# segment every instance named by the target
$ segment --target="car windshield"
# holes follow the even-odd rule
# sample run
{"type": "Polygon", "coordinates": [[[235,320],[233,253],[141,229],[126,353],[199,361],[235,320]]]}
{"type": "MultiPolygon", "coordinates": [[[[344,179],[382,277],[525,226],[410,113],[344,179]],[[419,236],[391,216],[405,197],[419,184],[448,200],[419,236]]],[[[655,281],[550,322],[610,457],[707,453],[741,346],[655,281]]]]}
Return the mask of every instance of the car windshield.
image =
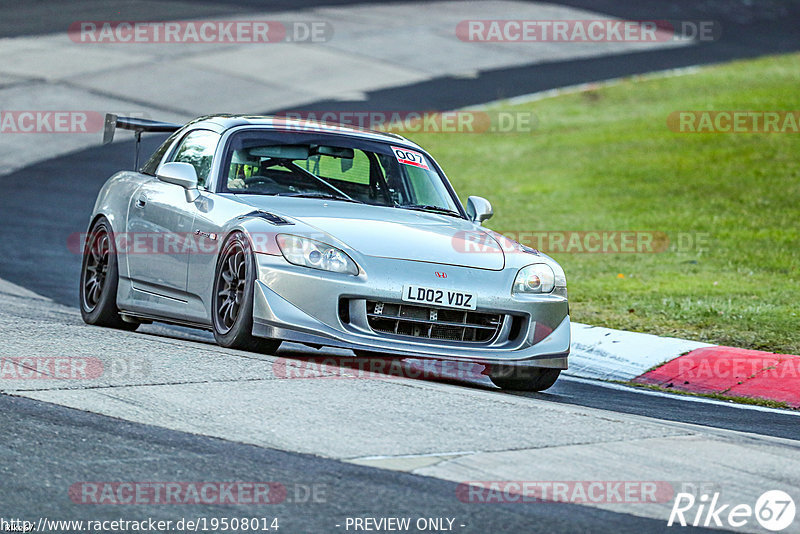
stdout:
{"type": "Polygon", "coordinates": [[[462,216],[453,198],[430,158],[420,151],[383,143],[339,136],[306,136],[287,134],[279,138],[274,131],[245,131],[233,135],[228,143],[224,160],[221,192],[319,198],[420,210],[462,216]]]}

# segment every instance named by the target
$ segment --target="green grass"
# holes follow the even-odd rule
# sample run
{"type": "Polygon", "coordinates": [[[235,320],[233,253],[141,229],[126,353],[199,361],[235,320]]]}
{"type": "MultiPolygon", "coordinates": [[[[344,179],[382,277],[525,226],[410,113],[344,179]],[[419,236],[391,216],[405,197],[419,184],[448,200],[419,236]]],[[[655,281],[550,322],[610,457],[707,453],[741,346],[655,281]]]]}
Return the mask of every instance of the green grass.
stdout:
{"type": "Polygon", "coordinates": [[[800,134],[679,134],[667,129],[666,116],[677,110],[800,110],[800,55],[794,54],[703,68],[697,73],[674,77],[626,80],[618,84],[498,110],[534,111],[539,123],[532,133],[500,134],[429,133],[408,135],[436,156],[461,194],[486,196],[494,205],[496,215],[486,226],[499,231],[664,231],[673,243],[666,252],[651,254],[553,254],[567,272],[572,317],[574,321],[749,348],[800,354],[800,134]],[[708,233],[708,246],[680,251],[673,245],[679,233],[708,233]]]}
{"type": "Polygon", "coordinates": [[[780,409],[796,410],[786,402],[757,397],[750,397],[731,395],[724,393],[699,393],[655,385],[645,384],[629,381],[616,382],[627,386],[661,392],[680,395],[713,399],[728,402],[766,407],[780,409]]]}

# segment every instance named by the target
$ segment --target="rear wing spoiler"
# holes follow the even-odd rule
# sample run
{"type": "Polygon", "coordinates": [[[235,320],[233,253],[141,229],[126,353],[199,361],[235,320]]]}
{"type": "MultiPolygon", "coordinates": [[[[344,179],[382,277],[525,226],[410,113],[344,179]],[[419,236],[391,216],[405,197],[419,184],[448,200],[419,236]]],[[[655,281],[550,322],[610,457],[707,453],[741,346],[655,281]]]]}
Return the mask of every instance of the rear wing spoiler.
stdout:
{"type": "Polygon", "coordinates": [[[104,145],[112,142],[117,128],[133,131],[136,141],[136,152],[134,169],[138,170],[139,164],[139,153],[141,134],[142,132],[157,133],[171,133],[176,131],[183,127],[183,125],[146,119],[129,117],[120,117],[114,114],[108,113],[105,117],[103,139],[104,145]]]}

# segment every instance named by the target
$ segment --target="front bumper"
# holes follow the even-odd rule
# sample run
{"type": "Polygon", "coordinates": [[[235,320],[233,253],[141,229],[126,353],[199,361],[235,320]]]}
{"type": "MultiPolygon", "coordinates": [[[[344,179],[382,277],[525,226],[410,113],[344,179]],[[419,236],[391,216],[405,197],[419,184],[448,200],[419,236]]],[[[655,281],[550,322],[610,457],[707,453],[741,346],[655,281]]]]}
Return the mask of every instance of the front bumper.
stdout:
{"type": "Polygon", "coordinates": [[[369,258],[360,276],[344,275],[289,265],[281,256],[257,254],[258,276],[254,287],[253,335],[308,344],[378,352],[407,357],[434,357],[439,359],[496,362],[535,367],[566,369],[570,343],[570,323],[566,298],[558,295],[512,296],[510,290],[517,268],[493,271],[383,258],[369,258]],[[476,294],[479,312],[499,313],[508,318],[497,336],[488,343],[464,342],[388,335],[371,330],[367,319],[366,300],[399,302],[403,284],[408,283],[452,289],[468,289],[476,294]],[[511,317],[520,318],[521,328],[512,338],[509,334],[511,317]],[[447,271],[447,279],[434,278],[435,271],[447,271]],[[348,309],[342,318],[341,306],[348,309]]]}

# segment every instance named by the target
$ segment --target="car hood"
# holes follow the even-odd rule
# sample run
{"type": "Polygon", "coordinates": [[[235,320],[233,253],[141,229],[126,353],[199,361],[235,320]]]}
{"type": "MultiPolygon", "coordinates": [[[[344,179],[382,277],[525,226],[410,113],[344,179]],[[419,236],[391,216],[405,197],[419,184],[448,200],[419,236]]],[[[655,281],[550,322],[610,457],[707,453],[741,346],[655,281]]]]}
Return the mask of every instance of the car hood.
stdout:
{"type": "MultiPolygon", "coordinates": [[[[426,262],[494,270],[504,269],[505,261],[503,250],[493,237],[469,221],[449,216],[404,209],[326,200],[267,196],[237,195],[237,199],[246,204],[305,224],[320,232],[331,236],[358,252],[370,256],[426,262]]],[[[291,232],[291,227],[284,227],[282,231],[291,232]]]]}

